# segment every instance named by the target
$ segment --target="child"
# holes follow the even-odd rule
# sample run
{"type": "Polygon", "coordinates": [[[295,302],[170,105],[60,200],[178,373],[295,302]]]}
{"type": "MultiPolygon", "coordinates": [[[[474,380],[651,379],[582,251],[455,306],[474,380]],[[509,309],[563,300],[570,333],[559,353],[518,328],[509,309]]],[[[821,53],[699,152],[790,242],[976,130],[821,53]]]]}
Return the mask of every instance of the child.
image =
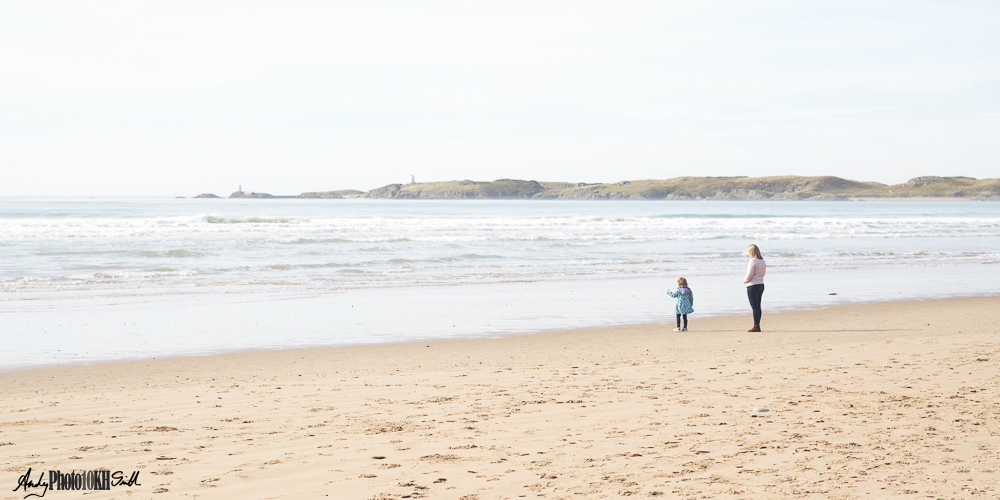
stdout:
{"type": "Polygon", "coordinates": [[[677,327],[672,331],[687,331],[687,314],[693,313],[693,294],[686,279],[682,277],[678,279],[678,288],[676,292],[666,292],[672,297],[677,298],[677,302],[675,308],[677,327]],[[680,325],[683,317],[683,327],[680,325]]]}

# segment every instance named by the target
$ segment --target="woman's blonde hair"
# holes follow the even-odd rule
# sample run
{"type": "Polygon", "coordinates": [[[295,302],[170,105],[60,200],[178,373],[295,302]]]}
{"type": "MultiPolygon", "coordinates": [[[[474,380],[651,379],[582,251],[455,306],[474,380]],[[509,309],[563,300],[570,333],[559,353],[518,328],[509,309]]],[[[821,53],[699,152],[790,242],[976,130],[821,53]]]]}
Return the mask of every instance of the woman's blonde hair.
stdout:
{"type": "Polygon", "coordinates": [[[688,285],[687,279],[682,277],[678,279],[678,285],[681,286],[687,287],[688,285]]]}
{"type": "Polygon", "coordinates": [[[749,252],[752,257],[757,259],[761,259],[763,258],[759,249],[756,244],[751,244],[747,247],[749,252]]]}

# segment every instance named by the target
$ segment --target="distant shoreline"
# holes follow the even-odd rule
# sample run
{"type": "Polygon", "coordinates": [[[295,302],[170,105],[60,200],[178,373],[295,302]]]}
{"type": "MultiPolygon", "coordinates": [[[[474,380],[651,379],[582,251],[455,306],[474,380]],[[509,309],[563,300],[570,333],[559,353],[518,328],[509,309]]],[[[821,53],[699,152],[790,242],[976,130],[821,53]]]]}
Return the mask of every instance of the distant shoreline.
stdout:
{"type": "MultiPolygon", "coordinates": [[[[685,177],[661,180],[643,180],[596,184],[507,179],[485,182],[467,180],[401,184],[391,184],[368,191],[346,190],[306,192],[298,195],[276,195],[238,190],[228,198],[273,199],[341,199],[360,198],[383,199],[529,199],[552,200],[715,200],[770,201],[868,201],[891,200],[926,201],[1000,201],[1000,179],[976,179],[968,177],[945,177],[929,176],[917,177],[896,185],[857,181],[828,176],[811,177],[795,176],[776,176],[772,177],[685,177]]],[[[223,198],[206,192],[194,198],[223,198]]]]}
{"type": "MultiPolygon", "coordinates": [[[[653,201],[676,202],[727,201],[754,201],[777,202],[804,202],[827,201],[855,202],[979,202],[1000,201],[1000,200],[987,200],[970,197],[911,197],[857,198],[850,197],[836,200],[819,200],[805,199],[801,200],[789,199],[766,199],[762,200],[728,199],[723,200],[719,199],[668,200],[660,199],[614,199],[610,200],[602,199],[556,199],[534,198],[409,198],[408,201],[463,201],[527,201],[548,202],[601,201],[653,201]]],[[[290,199],[303,200],[320,198],[308,198],[297,196],[289,195],[285,196],[276,196],[260,199],[271,200],[286,200],[290,199]]],[[[333,200],[362,199],[374,199],[361,196],[348,198],[326,198],[333,200]]],[[[176,196],[175,199],[195,199],[198,197],[190,197],[176,196]]],[[[230,199],[226,197],[218,197],[218,199],[230,199]]]]}

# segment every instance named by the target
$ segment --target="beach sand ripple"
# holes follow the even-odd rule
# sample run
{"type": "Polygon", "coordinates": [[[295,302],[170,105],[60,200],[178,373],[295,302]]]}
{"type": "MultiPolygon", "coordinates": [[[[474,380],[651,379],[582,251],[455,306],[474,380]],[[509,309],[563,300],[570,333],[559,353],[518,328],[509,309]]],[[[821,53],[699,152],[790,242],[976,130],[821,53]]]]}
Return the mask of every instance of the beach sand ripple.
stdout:
{"type": "MultiPolygon", "coordinates": [[[[891,498],[983,498],[996,496],[1000,449],[998,298],[965,298],[918,302],[878,303],[766,315],[763,334],[746,334],[746,318],[693,319],[689,332],[672,332],[672,326],[643,325],[474,340],[306,350],[270,351],[22,371],[0,374],[0,469],[9,487],[2,498],[23,498],[10,490],[29,466],[36,470],[140,470],[140,485],[130,489],[139,497],[258,498],[453,498],[457,499],[654,497],[677,498],[891,498]]],[[[124,498],[125,488],[87,498],[124,498]]]]}

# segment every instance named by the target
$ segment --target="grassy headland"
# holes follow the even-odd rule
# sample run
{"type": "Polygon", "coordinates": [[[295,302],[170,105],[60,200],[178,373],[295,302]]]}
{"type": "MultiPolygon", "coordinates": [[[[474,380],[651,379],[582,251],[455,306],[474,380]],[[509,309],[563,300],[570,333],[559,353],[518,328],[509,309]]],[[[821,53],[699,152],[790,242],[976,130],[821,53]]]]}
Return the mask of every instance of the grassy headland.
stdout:
{"type": "Polygon", "coordinates": [[[661,180],[641,180],[602,184],[527,181],[504,179],[491,182],[461,181],[418,183],[405,185],[393,184],[370,191],[363,196],[371,198],[415,199],[495,198],[570,199],[654,199],[681,200],[705,199],[726,200],[841,200],[867,198],[905,198],[1000,199],[1000,179],[988,179],[978,180],[966,177],[920,177],[895,185],[850,180],[829,176],[810,177],[796,176],[775,176],[771,177],[684,177],[661,180]]]}
{"type": "MultiPolygon", "coordinates": [[[[1000,201],[1000,179],[976,179],[968,177],[949,177],[923,176],[895,185],[850,180],[831,176],[787,176],[753,177],[736,176],[732,177],[682,177],[660,180],[641,180],[594,184],[505,179],[486,182],[467,180],[387,185],[370,191],[344,190],[301,193],[295,198],[468,199],[552,199],[629,200],[658,199],[671,200],[831,200],[884,199],[943,199],[1000,201]]],[[[269,194],[237,191],[230,198],[288,198],[294,196],[273,196],[269,194]]],[[[209,193],[198,197],[215,197],[209,193]]]]}

